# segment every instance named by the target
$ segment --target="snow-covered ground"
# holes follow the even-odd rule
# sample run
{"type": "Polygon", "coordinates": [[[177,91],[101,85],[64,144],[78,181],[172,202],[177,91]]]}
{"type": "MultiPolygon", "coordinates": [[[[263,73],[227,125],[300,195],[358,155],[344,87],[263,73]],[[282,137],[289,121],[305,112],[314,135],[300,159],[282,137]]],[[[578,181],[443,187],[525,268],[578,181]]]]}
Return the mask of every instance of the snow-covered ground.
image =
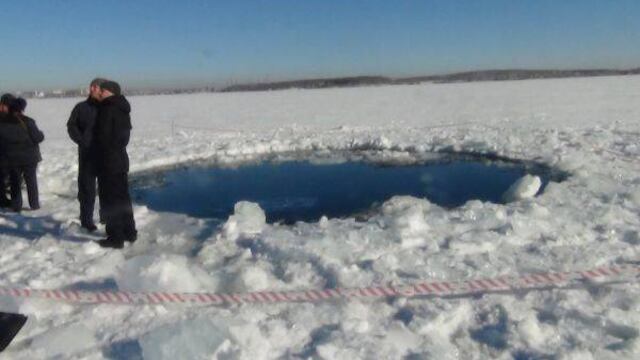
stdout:
{"type": "MultiPolygon", "coordinates": [[[[19,215],[0,213],[0,286],[92,290],[102,289],[230,292],[269,289],[298,289],[414,282],[420,279],[464,279],[541,271],[582,269],[602,265],[636,263],[640,258],[640,76],[552,80],[372,87],[341,89],[132,97],[134,133],[129,149],[133,173],[205,158],[226,163],[249,160],[268,154],[309,151],[324,153],[336,150],[371,150],[384,160],[402,160],[433,150],[488,152],[520,159],[535,159],[573,174],[566,182],[550,184],[543,195],[502,205],[472,201],[450,212],[421,199],[402,197],[391,199],[367,222],[331,219],[289,226],[264,224],[255,208],[244,205],[226,224],[134,207],[140,234],[138,242],[122,251],[102,250],[89,240],[97,238],[78,230],[76,192],[76,150],[66,135],[66,118],[77,99],[32,100],[27,110],[48,136],[42,147],[44,160],[38,169],[43,209],[19,215]]],[[[640,287],[636,282],[589,289],[551,290],[445,299],[394,299],[371,301],[238,306],[226,307],[75,305],[39,300],[0,299],[0,310],[30,315],[26,327],[0,358],[235,359],[308,358],[337,359],[540,359],[634,359],[640,356],[640,287]]]]}

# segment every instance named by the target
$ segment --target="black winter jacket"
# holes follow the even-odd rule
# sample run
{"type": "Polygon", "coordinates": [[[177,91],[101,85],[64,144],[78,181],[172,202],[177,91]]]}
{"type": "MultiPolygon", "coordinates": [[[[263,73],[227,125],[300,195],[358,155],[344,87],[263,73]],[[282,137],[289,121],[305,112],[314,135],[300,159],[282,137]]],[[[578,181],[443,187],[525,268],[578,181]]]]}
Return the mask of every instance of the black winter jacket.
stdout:
{"type": "Polygon", "coordinates": [[[44,139],[44,135],[38,128],[34,120],[26,116],[8,115],[0,119],[0,164],[10,167],[18,167],[35,165],[42,160],[40,152],[39,145],[44,139]]]}
{"type": "Polygon", "coordinates": [[[88,99],[77,104],[72,111],[67,124],[68,133],[70,137],[78,146],[81,159],[85,159],[89,160],[90,156],[95,155],[95,142],[93,141],[94,127],[98,111],[99,102],[90,97],[88,99]]]}
{"type": "Polygon", "coordinates": [[[129,171],[129,160],[126,148],[130,138],[131,127],[130,113],[131,109],[130,105],[124,96],[120,95],[115,95],[105,99],[100,103],[95,128],[95,139],[97,148],[98,160],[98,171],[103,174],[110,174],[125,173],[129,171]]]}

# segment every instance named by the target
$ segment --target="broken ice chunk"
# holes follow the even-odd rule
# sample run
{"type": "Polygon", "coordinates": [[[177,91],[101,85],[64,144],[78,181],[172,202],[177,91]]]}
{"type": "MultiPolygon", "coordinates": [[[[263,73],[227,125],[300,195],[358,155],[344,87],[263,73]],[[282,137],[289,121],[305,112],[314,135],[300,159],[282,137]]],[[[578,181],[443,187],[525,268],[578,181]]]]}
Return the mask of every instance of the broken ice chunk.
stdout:
{"type": "Polygon", "coordinates": [[[540,177],[532,175],[526,175],[519,179],[513,184],[510,187],[503,195],[503,200],[506,202],[512,202],[528,198],[532,198],[537,194],[541,187],[542,183],[540,177]]]}

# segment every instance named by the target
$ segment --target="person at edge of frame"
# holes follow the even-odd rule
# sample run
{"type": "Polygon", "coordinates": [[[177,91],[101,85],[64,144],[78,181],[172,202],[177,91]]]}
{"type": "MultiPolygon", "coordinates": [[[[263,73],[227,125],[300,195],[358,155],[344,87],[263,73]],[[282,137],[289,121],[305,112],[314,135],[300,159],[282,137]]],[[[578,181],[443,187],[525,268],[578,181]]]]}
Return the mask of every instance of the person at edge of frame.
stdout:
{"type": "Polygon", "coordinates": [[[40,208],[37,178],[37,165],[42,160],[39,145],[44,139],[44,134],[38,129],[35,120],[23,114],[28,102],[22,98],[16,98],[9,103],[9,114],[3,118],[0,124],[0,150],[9,173],[11,196],[11,207],[14,212],[22,212],[22,184],[23,178],[27,187],[28,200],[31,210],[36,210],[40,208]]]}
{"type": "MultiPolygon", "coordinates": [[[[2,154],[0,154],[0,208],[8,208],[12,205],[8,196],[9,192],[9,179],[8,171],[5,164],[3,164],[2,154]]],[[[8,115],[9,111],[9,105],[11,101],[16,97],[9,93],[4,93],[0,98],[0,122],[8,115]]]]}

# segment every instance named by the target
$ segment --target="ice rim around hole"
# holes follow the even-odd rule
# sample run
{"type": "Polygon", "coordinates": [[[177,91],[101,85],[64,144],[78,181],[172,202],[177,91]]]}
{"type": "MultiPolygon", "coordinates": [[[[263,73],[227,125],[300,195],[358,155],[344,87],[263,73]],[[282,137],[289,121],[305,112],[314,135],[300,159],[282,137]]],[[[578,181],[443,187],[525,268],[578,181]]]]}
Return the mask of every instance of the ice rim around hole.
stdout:
{"type": "MultiPolygon", "coordinates": [[[[457,151],[448,149],[429,152],[416,152],[385,150],[350,150],[273,152],[264,154],[257,154],[250,158],[226,159],[211,158],[177,163],[133,173],[130,178],[130,185],[132,189],[137,190],[162,187],[165,183],[165,176],[171,172],[177,170],[214,168],[223,169],[238,169],[243,167],[264,164],[276,165],[289,162],[306,162],[319,165],[351,163],[358,163],[382,167],[393,167],[419,165],[439,165],[457,162],[471,162],[500,167],[518,167],[523,170],[526,177],[531,175],[546,178],[547,183],[559,183],[568,179],[572,175],[567,171],[559,169],[540,161],[525,159],[517,159],[504,156],[494,153],[488,153],[457,151]]],[[[382,211],[382,203],[373,203],[368,210],[356,212],[346,216],[328,216],[328,218],[353,218],[357,221],[366,221],[382,211]]],[[[547,184],[541,184],[533,198],[537,197],[543,194],[547,184]]],[[[303,220],[299,220],[286,223],[282,221],[274,222],[286,225],[292,225],[297,222],[311,222],[303,220]]],[[[504,205],[517,199],[495,203],[499,205],[504,205]]],[[[221,221],[227,220],[222,218],[217,218],[211,217],[221,221]]],[[[459,206],[452,206],[445,209],[453,209],[459,206]]]]}

